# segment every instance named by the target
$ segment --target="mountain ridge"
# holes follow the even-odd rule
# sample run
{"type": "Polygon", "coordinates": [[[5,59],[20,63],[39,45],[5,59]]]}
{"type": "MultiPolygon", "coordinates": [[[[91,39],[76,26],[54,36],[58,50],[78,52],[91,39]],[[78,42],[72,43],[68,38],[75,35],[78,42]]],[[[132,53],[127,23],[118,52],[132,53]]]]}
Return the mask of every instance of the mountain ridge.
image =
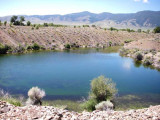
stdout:
{"type": "MultiPolygon", "coordinates": [[[[101,27],[108,27],[127,28],[153,28],[160,25],[159,18],[160,20],[160,11],[156,11],[144,10],[146,11],[141,11],[134,13],[111,13],[107,12],[97,13],[93,13],[86,11],[75,13],[68,14],[64,15],[55,14],[51,15],[23,15],[25,17],[26,21],[30,21],[33,23],[39,23],[41,24],[45,22],[48,23],[53,22],[51,23],[60,24],[73,25],[94,24],[101,27]]],[[[6,21],[10,21],[11,16],[6,16],[4,17],[0,17],[1,22],[6,21]]],[[[21,16],[22,15],[17,15],[17,16],[21,16]]]]}

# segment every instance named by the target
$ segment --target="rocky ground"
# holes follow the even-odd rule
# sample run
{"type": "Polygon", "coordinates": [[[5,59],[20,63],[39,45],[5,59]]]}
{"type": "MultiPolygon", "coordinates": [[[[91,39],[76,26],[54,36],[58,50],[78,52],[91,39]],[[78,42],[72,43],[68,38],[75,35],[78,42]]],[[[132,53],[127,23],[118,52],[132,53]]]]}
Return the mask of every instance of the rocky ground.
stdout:
{"type": "MultiPolygon", "coordinates": [[[[108,46],[121,45],[125,42],[124,41],[129,39],[134,41],[141,40],[149,40],[147,39],[154,40],[160,37],[158,36],[160,35],[151,33],[149,34],[145,33],[131,32],[130,33],[126,31],[115,31],[105,30],[100,28],[88,27],[75,28],[71,27],[40,27],[39,29],[35,29],[35,27],[32,31],[32,27],[28,26],[11,26],[13,27],[7,26],[0,26],[0,43],[9,45],[15,47],[19,45],[25,46],[30,45],[34,43],[37,43],[42,46],[46,48],[52,48],[63,49],[65,44],[75,44],[80,46],[81,47],[103,47],[103,46],[107,47],[108,46]]],[[[151,44],[153,43],[152,41],[151,44]]]]}
{"type": "Polygon", "coordinates": [[[61,109],[52,107],[50,106],[32,106],[16,107],[5,102],[1,101],[0,102],[0,119],[3,120],[31,120],[35,119],[44,120],[90,120],[88,119],[93,120],[160,120],[160,105],[154,106],[152,106],[148,108],[136,110],[122,111],[101,111],[85,112],[79,113],[71,111],[61,109]]]}

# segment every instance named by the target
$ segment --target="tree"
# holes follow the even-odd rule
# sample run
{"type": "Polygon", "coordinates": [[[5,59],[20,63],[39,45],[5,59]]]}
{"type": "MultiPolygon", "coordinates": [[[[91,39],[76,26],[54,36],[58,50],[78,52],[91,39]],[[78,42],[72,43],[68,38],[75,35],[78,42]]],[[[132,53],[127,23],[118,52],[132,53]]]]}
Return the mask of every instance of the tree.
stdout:
{"type": "Polygon", "coordinates": [[[0,19],[0,21],[0,27],[2,24],[0,19]]]}
{"type": "Polygon", "coordinates": [[[24,16],[20,16],[20,25],[24,25],[23,22],[25,21],[25,17],[24,16]]]}
{"type": "Polygon", "coordinates": [[[30,26],[31,24],[31,22],[29,21],[27,21],[27,26],[30,26]]]}
{"type": "Polygon", "coordinates": [[[155,33],[160,33],[160,26],[156,27],[153,31],[155,33]]]}
{"type": "Polygon", "coordinates": [[[4,21],[4,25],[6,26],[7,22],[8,21],[4,21]]]}
{"type": "Polygon", "coordinates": [[[14,25],[18,17],[16,16],[12,16],[10,20],[11,24],[12,22],[14,25]]]}

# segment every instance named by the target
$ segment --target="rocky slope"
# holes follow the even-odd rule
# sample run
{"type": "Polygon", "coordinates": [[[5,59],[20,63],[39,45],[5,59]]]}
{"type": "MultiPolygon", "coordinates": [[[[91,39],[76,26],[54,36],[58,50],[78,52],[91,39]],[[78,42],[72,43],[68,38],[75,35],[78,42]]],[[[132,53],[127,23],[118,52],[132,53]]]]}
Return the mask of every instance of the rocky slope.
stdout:
{"type": "Polygon", "coordinates": [[[160,120],[160,105],[156,106],[152,106],[148,108],[136,110],[122,111],[101,111],[85,112],[79,113],[71,111],[60,109],[49,106],[32,106],[16,107],[5,102],[1,101],[0,102],[0,119],[5,120],[16,120],[14,119],[21,120],[29,120],[33,119],[46,120],[160,120]]]}
{"type": "Polygon", "coordinates": [[[38,29],[31,30],[32,27],[22,26],[16,26],[10,27],[0,26],[0,43],[9,45],[15,47],[21,45],[25,47],[28,45],[32,45],[33,43],[37,43],[42,46],[49,49],[55,48],[58,49],[63,49],[65,44],[75,44],[81,47],[105,47],[109,46],[120,45],[124,43],[124,41],[130,39],[134,41],[140,40],[144,40],[145,41],[149,39],[150,40],[155,40],[155,38],[159,38],[159,35],[155,34],[151,34],[132,32],[130,33],[126,31],[111,31],[98,28],[89,27],[85,28],[62,27],[56,27],[58,28],[52,27],[41,27],[38,29]]]}

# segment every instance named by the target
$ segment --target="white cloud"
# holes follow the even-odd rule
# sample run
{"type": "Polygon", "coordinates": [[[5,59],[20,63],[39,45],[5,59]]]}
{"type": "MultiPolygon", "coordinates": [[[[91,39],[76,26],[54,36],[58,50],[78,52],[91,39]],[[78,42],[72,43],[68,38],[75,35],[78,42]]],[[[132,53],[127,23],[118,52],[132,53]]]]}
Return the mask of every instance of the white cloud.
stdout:
{"type": "Polygon", "coordinates": [[[148,0],[143,0],[144,3],[148,3],[148,0]]]}
{"type": "Polygon", "coordinates": [[[143,1],[143,3],[148,3],[148,0],[135,0],[133,1],[138,2],[143,1]]]}

